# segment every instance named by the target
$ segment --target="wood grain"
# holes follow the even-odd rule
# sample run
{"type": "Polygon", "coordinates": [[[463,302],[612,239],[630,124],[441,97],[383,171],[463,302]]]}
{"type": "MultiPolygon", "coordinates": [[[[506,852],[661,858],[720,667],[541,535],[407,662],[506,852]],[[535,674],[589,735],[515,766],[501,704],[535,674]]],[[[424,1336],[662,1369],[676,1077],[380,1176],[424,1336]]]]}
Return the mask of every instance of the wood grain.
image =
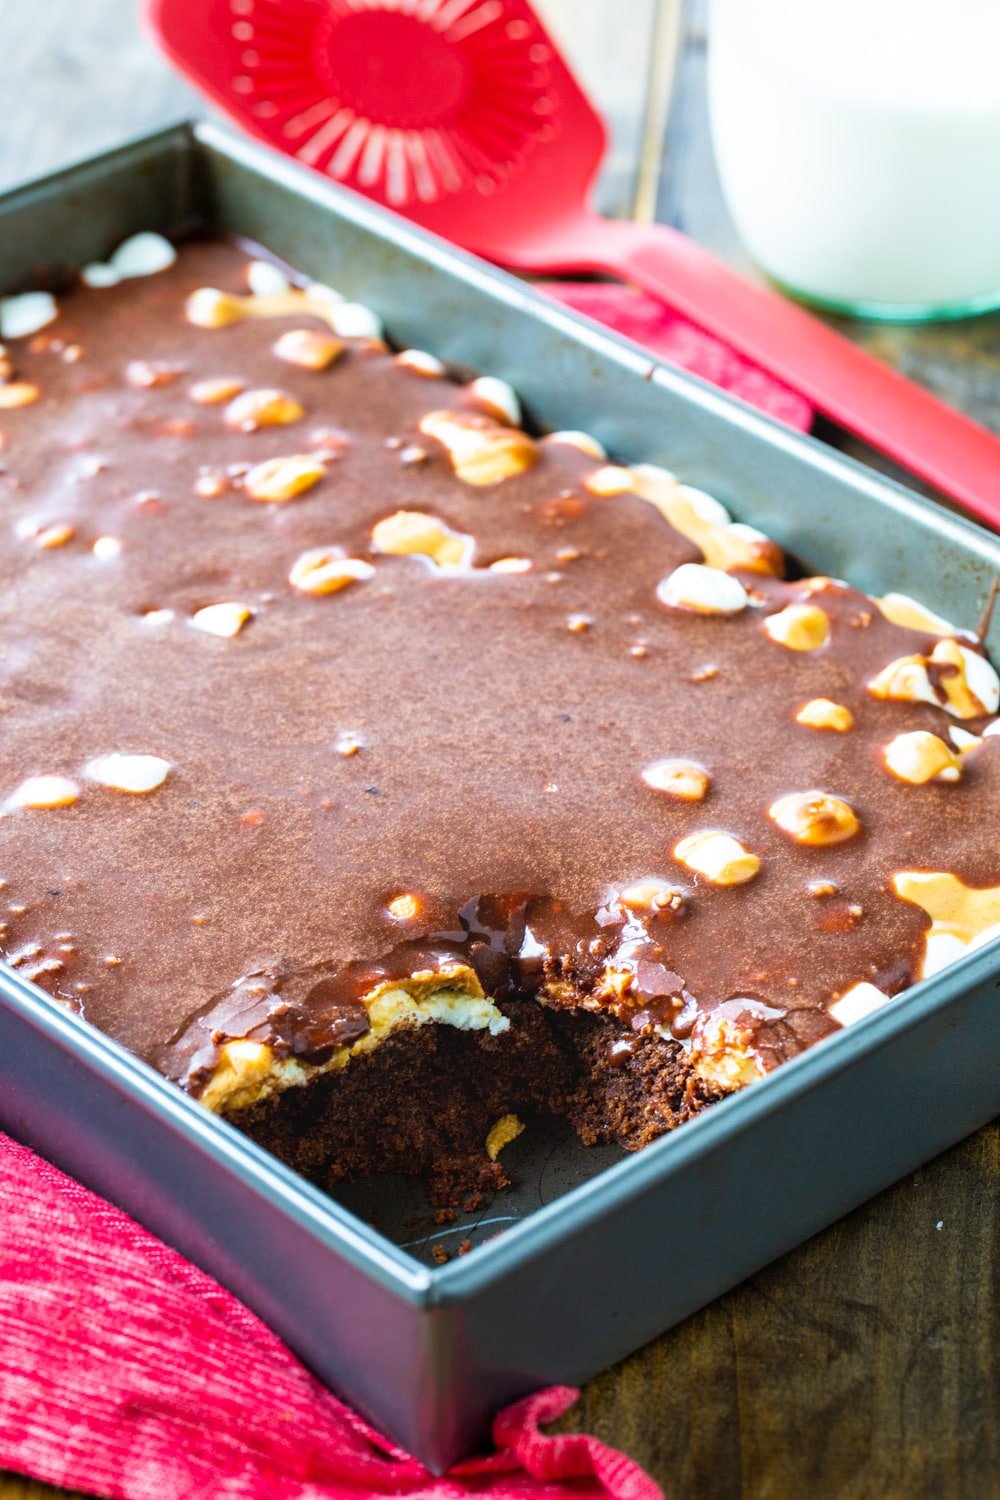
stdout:
{"type": "Polygon", "coordinates": [[[928,1165],[589,1385],[565,1425],[594,1432],[643,1461],[674,1500],[721,1500],[742,1495],[767,1500],[789,1497],[982,1497],[1000,1494],[1000,1387],[997,1368],[1000,1126],[991,1126],[928,1165]]]}
{"type": "MultiPolygon", "coordinates": [[[[799,1500],[996,1500],[1000,1495],[1000,1272],[1000,1125],[994,1123],[594,1381],[562,1425],[565,1430],[588,1430],[633,1454],[660,1481],[670,1500],[799,1500]]],[[[140,37],[133,0],[0,0],[0,187],[200,109],[196,100],[140,37]]],[[[540,8],[611,121],[613,144],[598,196],[604,211],[627,213],[633,187],[651,0],[538,0],[540,8]]],[[[670,117],[657,213],[746,270],[750,270],[723,204],[712,163],[704,99],[704,2],[689,5],[683,58],[670,117]]],[[[844,326],[849,335],[986,423],[1000,429],[1000,316],[926,328],[844,326]]],[[[39,1500],[62,1492],[0,1474],[0,1500],[39,1500]]],[[[824,434],[867,457],[832,431],[824,434]]]]}

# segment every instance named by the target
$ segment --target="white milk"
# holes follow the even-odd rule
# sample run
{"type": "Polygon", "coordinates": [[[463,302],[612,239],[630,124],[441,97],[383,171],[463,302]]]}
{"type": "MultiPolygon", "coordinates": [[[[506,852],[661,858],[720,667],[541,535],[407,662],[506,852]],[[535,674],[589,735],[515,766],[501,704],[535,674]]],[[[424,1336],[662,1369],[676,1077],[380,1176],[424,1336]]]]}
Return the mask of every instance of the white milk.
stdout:
{"type": "Polygon", "coordinates": [[[808,296],[876,314],[920,316],[1000,304],[1000,0],[712,0],[709,42],[709,86],[713,136],[723,187],[736,224],[751,254],[769,274],[808,296]]]}

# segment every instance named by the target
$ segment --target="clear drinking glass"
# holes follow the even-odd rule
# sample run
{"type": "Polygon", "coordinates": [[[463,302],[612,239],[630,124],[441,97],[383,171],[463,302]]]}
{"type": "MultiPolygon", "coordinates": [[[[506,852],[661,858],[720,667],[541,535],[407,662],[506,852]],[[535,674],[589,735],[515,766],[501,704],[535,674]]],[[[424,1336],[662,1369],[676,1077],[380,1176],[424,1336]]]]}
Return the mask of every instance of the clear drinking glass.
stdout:
{"type": "Polygon", "coordinates": [[[709,89],[712,132],[723,188],[736,225],[750,253],[768,275],[798,297],[855,316],[908,320],[958,317],[1000,306],[1000,0],[710,0],[709,89]]]}

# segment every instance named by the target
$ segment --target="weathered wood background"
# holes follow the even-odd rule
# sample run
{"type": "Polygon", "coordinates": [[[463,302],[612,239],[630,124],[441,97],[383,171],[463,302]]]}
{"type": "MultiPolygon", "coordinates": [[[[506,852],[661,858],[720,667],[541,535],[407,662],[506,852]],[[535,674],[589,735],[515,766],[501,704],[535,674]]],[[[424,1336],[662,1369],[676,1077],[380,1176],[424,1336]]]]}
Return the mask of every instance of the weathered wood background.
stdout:
{"type": "MultiPolygon", "coordinates": [[[[594,1432],[642,1461],[674,1500],[751,1497],[755,1500],[910,1500],[989,1500],[1000,1495],[1000,1317],[1000,1125],[994,1124],[888,1191],[589,1385],[563,1427],[594,1432]]],[[[0,188],[189,113],[203,112],[197,99],[156,55],[138,30],[135,0],[0,0],[0,188]]],[[[627,215],[633,198],[654,0],[537,0],[574,65],[613,125],[613,147],[598,190],[602,208],[627,215]]],[[[711,157],[704,101],[705,24],[703,3],[688,4],[659,187],[658,217],[677,225],[739,265],[746,263],[720,196],[711,157]]],[[[986,423],[1000,429],[1000,317],[928,328],[850,328],[852,336],[986,423]]],[[[56,1490],[0,1475],[0,1500],[40,1500],[56,1490]]],[[[664,1245],[664,1275],[677,1250],[664,1245]]]]}

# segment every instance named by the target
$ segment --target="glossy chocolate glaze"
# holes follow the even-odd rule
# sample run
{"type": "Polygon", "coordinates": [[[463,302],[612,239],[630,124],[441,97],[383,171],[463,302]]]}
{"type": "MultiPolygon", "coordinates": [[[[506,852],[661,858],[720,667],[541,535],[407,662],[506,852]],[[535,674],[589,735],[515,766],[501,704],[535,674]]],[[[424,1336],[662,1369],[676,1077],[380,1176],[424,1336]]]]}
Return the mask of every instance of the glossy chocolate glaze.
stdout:
{"type": "Polygon", "coordinates": [[[271,353],[281,331],[320,324],[300,316],[202,331],[184,320],[185,295],[203,285],[243,292],[246,257],[231,245],[197,244],[158,276],[61,298],[61,318],[40,336],[9,345],[18,377],[38,384],[41,401],[0,415],[0,714],[4,747],[1,798],[38,773],[70,775],[85,789],[75,806],[0,816],[1,952],[95,1024],[179,1080],[200,1081],[221,1039],[248,1034],[315,1061],[368,1025],[359,998],[385,979],[470,961],[490,991],[545,986],[548,1004],[590,1004],[608,962],[634,976],[617,1007],[625,1020],[686,1036],[697,1013],[746,996],[754,1001],[775,1060],[835,1029],[826,1005],[859,979],[895,992],[912,980],[929,920],[888,888],[896,869],[949,869],[974,886],[1000,881],[1000,737],[969,756],[960,785],[904,786],[879,764],[878,748],[904,729],[946,730],[954,721],[933,705],[874,701],[863,685],[891,660],[929,647],[932,638],[891,625],[861,593],[835,586],[815,597],[832,619],[828,646],[795,653],[768,640],[760,620],[804,592],[802,586],[744,573],[754,605],[731,619],[669,610],[656,600],[657,582],[700,552],[639,497],[590,495],[582,482],[599,464],[571,447],[545,444],[531,471],[483,489],[459,481],[443,448],[417,430],[424,412],[467,404],[460,387],[400,369],[377,346],[356,344],[326,372],[296,369],[271,353]],[[398,509],[429,511],[476,541],[472,569],[449,575],[420,557],[377,557],[372,524],[398,509]],[[214,499],[194,492],[199,476],[320,448],[329,472],[313,490],[285,504],[257,504],[231,483],[214,499]],[[294,394],[307,413],[296,425],[236,433],[187,394],[195,381],[225,377],[294,394]],[[828,848],[797,847],[765,815],[779,795],[817,787],[849,800],[864,825],[858,838],[828,848]],[[731,831],[762,859],[761,874],[745,886],[713,888],[670,857],[677,840],[704,827],[731,831]],[[303,550],[331,544],[375,564],[375,577],[320,598],[293,591],[288,569],[303,550]],[[173,770],[156,792],[135,797],[86,784],[80,771],[92,757],[117,750],[165,757],[173,770]],[[679,802],[644,785],[642,769],[662,756],[697,760],[712,776],[704,802],[679,802]],[[648,876],[678,887],[676,910],[627,913],[614,894],[648,876]],[[237,600],[256,612],[234,640],[190,628],[194,610],[237,600]],[[795,711],[816,696],[849,706],[856,726],[844,735],[798,726],[795,711]],[[60,521],[76,528],[64,546],[41,548],[26,531],[60,521]],[[398,921],[386,907],[401,892],[418,897],[418,916],[398,921]],[[492,560],[530,558],[531,572],[489,572],[492,560]],[[95,556],[92,541],[110,535],[121,542],[119,557],[95,556]],[[162,383],[137,384],[136,360],[161,368],[162,383]],[[342,754],[344,734],[360,739],[358,753],[342,754]]]}

